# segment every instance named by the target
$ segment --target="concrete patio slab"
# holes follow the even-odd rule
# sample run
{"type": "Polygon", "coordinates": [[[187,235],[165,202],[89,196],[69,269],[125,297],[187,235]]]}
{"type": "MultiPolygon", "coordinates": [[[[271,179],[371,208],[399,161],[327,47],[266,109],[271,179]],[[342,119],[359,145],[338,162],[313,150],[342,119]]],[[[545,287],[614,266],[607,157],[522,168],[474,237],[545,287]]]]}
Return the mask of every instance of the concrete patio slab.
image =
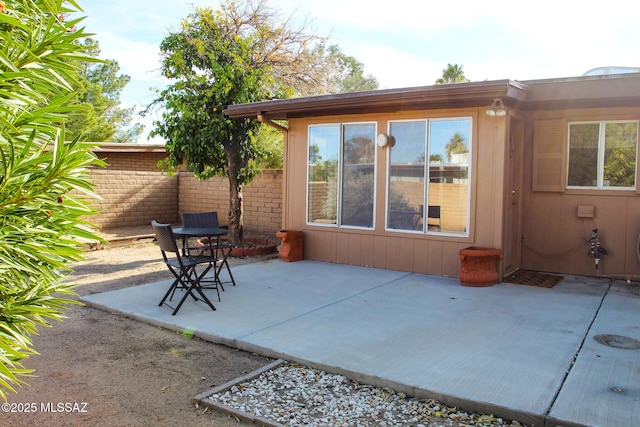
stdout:
{"type": "Polygon", "coordinates": [[[632,427],[640,425],[640,287],[636,284],[628,285],[621,281],[616,281],[605,298],[572,368],[549,414],[550,422],[563,426],[586,425],[632,427]]]}
{"type": "MultiPolygon", "coordinates": [[[[608,350],[590,338],[595,333],[633,335],[632,325],[640,325],[638,287],[615,281],[610,292],[610,280],[568,276],[553,289],[503,283],[483,288],[462,287],[456,279],[361,267],[306,261],[291,263],[270,261],[233,267],[237,288],[227,284],[214,313],[204,304],[188,300],[175,317],[169,308],[156,306],[170,282],[153,283],[84,297],[86,303],[175,330],[191,329],[201,338],[347,375],[356,380],[380,386],[389,386],[413,396],[435,398],[448,405],[471,411],[490,413],[541,427],[549,416],[556,425],[628,426],[623,419],[610,417],[608,400],[597,401],[599,390],[606,384],[613,384],[636,397],[640,373],[639,351],[627,350],[626,359],[612,358],[597,370],[593,363],[582,362],[583,353],[592,350],[603,357],[608,350]],[[593,403],[584,402],[585,390],[591,384],[596,385],[593,403]],[[590,377],[598,375],[607,376],[596,384],[590,377]],[[574,407],[582,405],[593,409],[586,413],[574,407]],[[620,424],[610,424],[611,419],[619,420],[620,424]]],[[[639,413],[633,397],[613,406],[617,412],[639,413]]],[[[616,399],[622,393],[609,390],[610,399],[616,399]]]]}

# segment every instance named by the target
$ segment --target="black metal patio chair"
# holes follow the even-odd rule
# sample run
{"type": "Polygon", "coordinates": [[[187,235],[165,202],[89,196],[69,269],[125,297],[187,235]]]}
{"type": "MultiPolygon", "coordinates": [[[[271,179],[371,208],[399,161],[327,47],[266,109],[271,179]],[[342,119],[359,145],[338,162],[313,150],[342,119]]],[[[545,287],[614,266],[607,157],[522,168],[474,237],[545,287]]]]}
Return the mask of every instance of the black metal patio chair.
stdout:
{"type": "MultiPolygon", "coordinates": [[[[232,283],[234,287],[236,284],[227,259],[233,249],[233,245],[220,241],[219,237],[214,240],[210,237],[207,245],[194,245],[189,243],[187,239],[183,240],[183,247],[187,254],[210,252],[210,254],[218,258],[220,263],[217,268],[215,277],[219,280],[221,270],[224,266],[228,273],[230,280],[223,283],[232,283]]],[[[183,228],[220,227],[217,212],[199,212],[197,213],[182,213],[183,228]]],[[[223,291],[225,291],[221,281],[220,284],[223,291]]]]}
{"type": "MultiPolygon", "coordinates": [[[[171,314],[175,315],[190,295],[196,302],[200,299],[206,303],[212,310],[217,310],[204,293],[202,283],[206,275],[211,269],[215,269],[218,259],[212,255],[198,255],[192,256],[181,254],[175,239],[171,225],[158,223],[154,220],[152,225],[157,243],[161,250],[164,262],[175,278],[172,284],[160,302],[159,306],[166,304],[167,298],[170,302],[177,290],[184,290],[185,292],[181,299],[171,314]],[[204,267],[201,272],[196,271],[198,266],[204,267]]],[[[220,294],[216,281],[211,281],[207,288],[216,290],[218,297],[218,301],[220,301],[220,294]]]]}

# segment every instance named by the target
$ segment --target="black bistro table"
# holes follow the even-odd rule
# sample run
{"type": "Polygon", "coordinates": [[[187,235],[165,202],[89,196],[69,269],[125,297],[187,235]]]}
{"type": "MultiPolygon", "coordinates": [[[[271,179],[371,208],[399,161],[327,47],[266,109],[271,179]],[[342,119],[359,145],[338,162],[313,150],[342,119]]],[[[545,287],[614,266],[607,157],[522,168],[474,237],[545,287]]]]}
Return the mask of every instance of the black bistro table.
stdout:
{"type": "Polygon", "coordinates": [[[235,286],[235,282],[228,264],[227,258],[230,252],[231,245],[220,245],[220,237],[228,234],[228,229],[220,227],[181,227],[172,229],[175,236],[181,238],[183,243],[183,255],[188,255],[188,238],[208,238],[209,245],[203,245],[200,249],[210,251],[211,255],[217,257],[218,251],[221,253],[220,265],[214,269],[214,281],[224,290],[220,277],[220,273],[223,266],[226,266],[229,273],[231,283],[235,286]],[[215,244],[213,243],[215,239],[215,244]]]}
{"type": "Polygon", "coordinates": [[[215,238],[217,243],[219,243],[219,237],[228,234],[228,229],[220,227],[180,227],[178,228],[172,228],[173,232],[176,236],[184,238],[195,237],[200,237],[215,238]]]}

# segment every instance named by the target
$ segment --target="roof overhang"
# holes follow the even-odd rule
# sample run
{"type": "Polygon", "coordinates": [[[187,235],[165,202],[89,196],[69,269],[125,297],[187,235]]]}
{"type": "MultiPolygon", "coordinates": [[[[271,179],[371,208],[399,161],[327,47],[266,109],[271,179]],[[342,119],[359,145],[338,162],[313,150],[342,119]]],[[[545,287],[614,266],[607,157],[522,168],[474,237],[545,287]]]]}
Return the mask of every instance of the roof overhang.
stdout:
{"type": "Polygon", "coordinates": [[[263,116],[273,120],[334,115],[345,115],[435,109],[489,106],[494,98],[502,98],[506,105],[511,101],[523,101],[526,95],[526,87],[522,83],[506,80],[488,82],[468,83],[409,88],[391,89],[331,95],[268,101],[234,105],[230,106],[223,112],[230,117],[237,118],[263,116]]]}
{"type": "Polygon", "coordinates": [[[532,81],[526,81],[528,87],[526,101],[522,108],[528,110],[543,110],[589,108],[618,107],[640,106],[640,73],[621,74],[532,81]]]}
{"type": "Polygon", "coordinates": [[[226,115],[232,118],[256,117],[261,116],[270,120],[284,120],[293,118],[376,113],[489,106],[495,98],[500,98],[506,106],[527,110],[541,110],[571,108],[586,108],[620,106],[640,106],[640,73],[524,81],[503,80],[383,90],[278,100],[232,105],[224,111],[226,115]]]}

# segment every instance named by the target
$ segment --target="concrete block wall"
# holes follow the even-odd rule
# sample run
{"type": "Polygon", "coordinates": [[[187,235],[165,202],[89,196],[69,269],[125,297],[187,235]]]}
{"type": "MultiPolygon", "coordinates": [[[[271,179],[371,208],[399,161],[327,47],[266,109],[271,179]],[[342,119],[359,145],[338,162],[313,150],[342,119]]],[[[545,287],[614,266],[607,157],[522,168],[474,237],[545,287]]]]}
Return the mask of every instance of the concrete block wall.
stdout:
{"type": "MultiPolygon", "coordinates": [[[[112,228],[147,225],[153,220],[176,224],[181,222],[181,212],[218,211],[221,224],[228,224],[229,190],[228,180],[223,177],[215,177],[205,181],[197,180],[192,173],[180,172],[171,177],[161,171],[156,164],[167,156],[163,145],[123,144],[107,143],[100,146],[94,153],[109,165],[105,168],[92,168],[90,172],[95,191],[100,195],[101,200],[92,200],[93,207],[100,213],[86,218],[99,228],[112,228]]],[[[282,216],[282,197],[283,175],[282,170],[265,170],[243,189],[244,205],[244,225],[246,231],[264,234],[274,234],[281,228],[282,216]]]]}
{"type": "Polygon", "coordinates": [[[154,219],[161,222],[174,223],[178,220],[178,176],[170,177],[160,172],[134,171],[102,169],[94,169],[91,173],[91,179],[94,184],[94,191],[101,196],[101,200],[93,200],[93,206],[100,212],[87,219],[100,228],[111,228],[147,225],[154,219]]]}
{"type": "Polygon", "coordinates": [[[158,162],[166,158],[166,153],[162,152],[115,152],[109,151],[107,152],[95,152],[98,158],[106,162],[109,170],[147,171],[150,172],[158,172],[161,170],[157,167],[158,162]]]}
{"type": "MultiPolygon", "coordinates": [[[[275,234],[282,226],[282,195],[283,175],[282,170],[266,170],[243,188],[244,226],[247,231],[266,234],[275,234]]],[[[221,225],[228,225],[229,193],[229,184],[226,177],[214,177],[207,180],[199,180],[190,173],[182,171],[179,175],[179,213],[190,212],[217,211],[221,225]]]]}

